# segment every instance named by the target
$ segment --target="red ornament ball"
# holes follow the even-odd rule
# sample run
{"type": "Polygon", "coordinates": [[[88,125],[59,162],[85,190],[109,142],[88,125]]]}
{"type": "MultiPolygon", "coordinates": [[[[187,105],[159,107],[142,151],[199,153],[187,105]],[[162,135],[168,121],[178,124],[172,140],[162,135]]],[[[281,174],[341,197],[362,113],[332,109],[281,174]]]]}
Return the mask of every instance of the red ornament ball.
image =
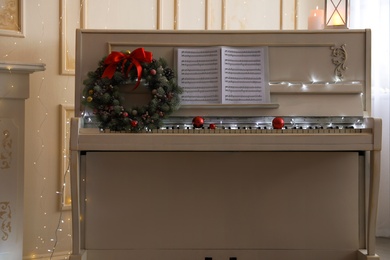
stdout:
{"type": "Polygon", "coordinates": [[[209,126],[209,129],[216,129],[216,125],[213,123],[212,122],[209,126]]]}
{"type": "Polygon", "coordinates": [[[131,126],[134,127],[136,127],[138,125],[138,121],[134,120],[131,121],[131,126]]]}
{"type": "Polygon", "coordinates": [[[199,128],[203,127],[204,121],[204,119],[202,117],[198,116],[197,116],[193,118],[192,123],[195,128],[199,128]]]}
{"type": "Polygon", "coordinates": [[[280,117],[275,117],[272,122],[273,128],[276,129],[282,129],[284,125],[284,119],[280,117]]]}

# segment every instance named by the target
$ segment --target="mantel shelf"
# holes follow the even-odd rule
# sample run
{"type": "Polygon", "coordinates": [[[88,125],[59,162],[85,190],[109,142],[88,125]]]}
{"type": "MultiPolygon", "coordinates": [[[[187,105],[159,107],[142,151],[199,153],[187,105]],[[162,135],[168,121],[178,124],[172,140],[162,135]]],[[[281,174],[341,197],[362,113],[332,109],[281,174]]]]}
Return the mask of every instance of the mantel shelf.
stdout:
{"type": "Polygon", "coordinates": [[[25,73],[32,73],[38,71],[44,71],[45,69],[45,64],[41,63],[33,63],[13,62],[8,62],[0,61],[0,72],[9,71],[10,73],[12,72],[25,73]]]}
{"type": "Polygon", "coordinates": [[[28,99],[30,92],[29,87],[30,75],[35,72],[44,71],[45,69],[45,64],[41,63],[10,62],[8,61],[0,61],[0,99],[28,99]]]}

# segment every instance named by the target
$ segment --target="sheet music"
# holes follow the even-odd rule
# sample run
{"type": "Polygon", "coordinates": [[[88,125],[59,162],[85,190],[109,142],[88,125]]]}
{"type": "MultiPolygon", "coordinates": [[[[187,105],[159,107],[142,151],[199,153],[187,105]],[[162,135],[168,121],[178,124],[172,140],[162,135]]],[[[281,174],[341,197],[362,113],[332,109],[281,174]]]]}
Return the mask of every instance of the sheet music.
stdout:
{"type": "Polygon", "coordinates": [[[222,103],[229,104],[252,104],[265,103],[269,102],[268,82],[266,80],[265,62],[266,64],[266,47],[244,47],[240,48],[234,47],[222,47],[222,103]]]}
{"type": "Polygon", "coordinates": [[[221,85],[220,62],[221,55],[220,54],[220,47],[208,47],[206,48],[179,48],[177,53],[178,61],[178,85],[183,87],[184,91],[181,97],[181,104],[202,104],[221,103],[221,85]]]}
{"type": "Polygon", "coordinates": [[[269,92],[267,75],[267,47],[195,47],[191,48],[177,48],[177,54],[178,85],[184,89],[181,99],[181,104],[257,104],[269,102],[269,92]]]}

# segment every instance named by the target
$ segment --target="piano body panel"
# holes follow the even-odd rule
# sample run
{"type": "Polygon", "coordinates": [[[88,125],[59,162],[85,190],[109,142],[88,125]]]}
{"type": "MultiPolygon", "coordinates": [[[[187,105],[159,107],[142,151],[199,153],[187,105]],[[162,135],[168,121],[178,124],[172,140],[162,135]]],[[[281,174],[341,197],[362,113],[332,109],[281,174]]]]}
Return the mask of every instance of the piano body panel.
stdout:
{"type": "MultiPolygon", "coordinates": [[[[249,250],[265,251],[269,249],[280,250],[309,250],[342,251],[351,255],[359,248],[358,231],[358,175],[358,152],[342,152],[338,153],[320,152],[185,152],[86,152],[86,164],[85,189],[88,191],[84,207],[85,215],[85,248],[105,250],[143,250],[147,249],[174,250],[195,250],[220,249],[244,251],[249,250]],[[173,160],[176,166],[167,170],[163,170],[173,160]],[[123,167],[124,160],[127,166],[123,167]]],[[[225,251],[225,258],[229,257],[225,251]]]]}
{"type": "Polygon", "coordinates": [[[356,151],[373,150],[372,135],[355,136],[351,135],[345,136],[325,135],[321,136],[297,135],[281,135],[264,134],[264,136],[254,135],[225,134],[221,135],[185,134],[181,135],[169,134],[140,134],[136,136],[129,134],[114,134],[110,136],[109,135],[93,136],[86,136],[79,145],[82,150],[96,151],[109,149],[119,151],[130,151],[132,150],[143,151],[208,151],[212,150],[219,151],[278,151],[282,150],[293,151],[333,151],[337,150],[356,151]],[[210,140],[214,142],[210,146],[210,140]]]}

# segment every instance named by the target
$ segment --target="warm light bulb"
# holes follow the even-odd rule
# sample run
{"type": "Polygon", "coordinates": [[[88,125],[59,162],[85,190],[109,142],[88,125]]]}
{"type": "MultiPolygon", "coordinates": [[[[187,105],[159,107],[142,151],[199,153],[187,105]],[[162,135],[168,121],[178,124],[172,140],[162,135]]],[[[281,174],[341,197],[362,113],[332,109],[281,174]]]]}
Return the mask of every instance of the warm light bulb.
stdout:
{"type": "Polygon", "coordinates": [[[330,24],[333,25],[339,26],[340,25],[344,25],[344,23],[342,19],[338,13],[335,13],[332,17],[330,21],[330,24]]]}

